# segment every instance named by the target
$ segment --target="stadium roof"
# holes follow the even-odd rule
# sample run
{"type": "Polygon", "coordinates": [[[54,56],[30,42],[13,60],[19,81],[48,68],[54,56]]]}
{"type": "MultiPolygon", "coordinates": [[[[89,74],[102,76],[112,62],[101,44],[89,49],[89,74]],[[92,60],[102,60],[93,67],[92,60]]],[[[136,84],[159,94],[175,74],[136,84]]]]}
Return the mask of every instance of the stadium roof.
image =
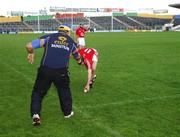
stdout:
{"type": "Polygon", "coordinates": [[[168,6],[180,9],[180,3],[178,4],[171,4],[168,6]]]}

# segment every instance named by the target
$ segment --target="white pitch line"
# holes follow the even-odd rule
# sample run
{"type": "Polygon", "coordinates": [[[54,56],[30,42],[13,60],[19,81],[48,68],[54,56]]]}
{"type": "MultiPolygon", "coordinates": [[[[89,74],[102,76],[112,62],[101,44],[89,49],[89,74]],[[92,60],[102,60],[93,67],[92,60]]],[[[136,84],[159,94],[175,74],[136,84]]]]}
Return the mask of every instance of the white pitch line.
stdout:
{"type": "Polygon", "coordinates": [[[12,66],[9,65],[9,64],[2,62],[3,65],[6,66],[13,71],[25,79],[32,84],[34,84],[33,80],[26,75],[24,74],[20,71],[16,69],[12,66]]]}
{"type": "MultiPolygon", "coordinates": [[[[107,132],[115,137],[123,137],[119,132],[114,130],[110,127],[106,126],[102,123],[101,122],[93,121],[94,125],[95,125],[100,128],[103,129],[107,130],[105,131],[107,132]]],[[[32,84],[33,84],[33,80],[26,75],[21,72],[13,67],[6,63],[4,63],[2,64],[6,66],[16,73],[21,76],[25,79],[32,84]]],[[[86,112],[82,112],[78,106],[77,108],[74,104],[73,106],[74,108],[81,113],[87,116],[88,116],[90,115],[86,112]]]]}
{"type": "MultiPolygon", "coordinates": [[[[92,121],[94,125],[101,129],[105,130],[103,131],[109,133],[111,136],[116,137],[125,137],[123,136],[122,136],[120,132],[112,129],[111,127],[107,126],[103,123],[96,121],[92,121]]],[[[81,113],[86,116],[91,117],[86,111],[81,111],[80,107],[78,107],[74,106],[75,110],[79,111],[81,113]]]]}
{"type": "MultiPolygon", "coordinates": [[[[124,105],[134,103],[144,103],[144,102],[160,100],[168,99],[172,98],[170,99],[179,98],[180,96],[180,94],[175,95],[169,96],[158,97],[144,98],[136,100],[129,100],[117,102],[113,102],[104,104],[93,105],[93,106],[88,105],[84,107],[76,107],[74,104],[74,108],[81,113],[87,116],[88,116],[90,115],[86,112],[84,111],[81,111],[81,109],[88,108],[98,108],[115,105],[124,105]]],[[[100,128],[103,129],[107,130],[105,131],[112,135],[116,137],[123,137],[120,132],[117,131],[112,129],[111,127],[107,126],[106,126],[102,123],[97,121],[93,121],[94,125],[95,125],[100,128]]],[[[8,64],[2,63],[16,73],[23,77],[24,78],[29,82],[32,84],[34,83],[33,80],[26,75],[22,73],[18,70],[8,64]]]]}

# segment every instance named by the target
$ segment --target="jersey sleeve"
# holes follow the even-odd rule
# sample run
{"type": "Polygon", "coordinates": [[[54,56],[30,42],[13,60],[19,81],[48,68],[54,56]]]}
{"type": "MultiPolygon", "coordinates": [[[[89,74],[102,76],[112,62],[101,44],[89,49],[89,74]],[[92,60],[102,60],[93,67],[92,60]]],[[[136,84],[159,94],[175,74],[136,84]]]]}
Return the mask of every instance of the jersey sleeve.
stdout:
{"type": "Polygon", "coordinates": [[[78,49],[77,48],[75,42],[74,45],[72,49],[72,54],[75,59],[78,59],[79,57],[78,49]]]}
{"type": "Polygon", "coordinates": [[[40,39],[35,39],[37,40],[33,40],[31,43],[31,44],[34,50],[35,49],[42,47],[40,45],[40,39]]]}
{"type": "Polygon", "coordinates": [[[31,44],[34,50],[35,49],[43,47],[47,42],[48,40],[48,38],[45,38],[44,41],[43,46],[41,43],[41,39],[37,39],[32,41],[31,44]]]}

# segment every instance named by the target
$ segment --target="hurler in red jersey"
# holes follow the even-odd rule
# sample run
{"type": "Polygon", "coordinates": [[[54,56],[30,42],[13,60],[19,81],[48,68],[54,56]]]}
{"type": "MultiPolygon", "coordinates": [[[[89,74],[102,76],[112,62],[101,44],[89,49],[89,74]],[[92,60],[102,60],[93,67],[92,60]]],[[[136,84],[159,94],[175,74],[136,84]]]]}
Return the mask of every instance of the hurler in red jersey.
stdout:
{"type": "Polygon", "coordinates": [[[96,70],[98,59],[98,54],[97,50],[96,50],[92,48],[82,48],[78,50],[78,52],[80,55],[84,60],[81,64],[84,64],[86,67],[88,71],[88,77],[87,82],[84,88],[84,92],[88,92],[90,88],[91,87],[92,87],[94,80],[95,82],[96,74],[96,70]]]}
{"type": "Polygon", "coordinates": [[[85,46],[85,34],[89,29],[90,28],[85,28],[81,23],[80,25],[76,30],[76,36],[77,42],[80,48],[86,47],[85,46]]]}

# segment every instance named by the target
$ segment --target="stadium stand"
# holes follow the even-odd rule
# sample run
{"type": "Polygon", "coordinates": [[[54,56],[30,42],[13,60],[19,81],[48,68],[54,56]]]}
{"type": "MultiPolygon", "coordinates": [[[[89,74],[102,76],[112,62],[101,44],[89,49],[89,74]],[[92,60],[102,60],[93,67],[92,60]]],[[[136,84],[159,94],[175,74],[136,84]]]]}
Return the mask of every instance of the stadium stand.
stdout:
{"type": "Polygon", "coordinates": [[[163,25],[170,22],[172,20],[170,19],[164,19],[158,18],[144,17],[136,16],[138,17],[130,17],[134,19],[134,20],[138,20],[137,21],[142,23],[147,27],[144,29],[161,29],[163,25]]]}
{"type": "MultiPolygon", "coordinates": [[[[175,15],[172,21],[170,22],[174,25],[173,26],[172,30],[180,31],[180,15],[175,15]]],[[[179,9],[180,9],[180,3],[176,3],[178,4],[171,4],[168,6],[173,7],[179,9]]]]}
{"type": "Polygon", "coordinates": [[[32,29],[31,29],[24,23],[23,23],[22,19],[23,21],[22,17],[18,16],[16,17],[0,17],[0,31],[1,35],[3,33],[16,33],[26,31],[32,31],[32,29]]]}
{"type": "MultiPolygon", "coordinates": [[[[110,31],[111,29],[116,30],[157,30],[162,29],[162,26],[167,23],[171,22],[173,18],[173,16],[149,14],[128,13],[124,14],[123,12],[116,12],[111,16],[103,16],[89,17],[85,17],[84,14],[80,13],[72,14],[60,14],[50,15],[36,16],[32,16],[20,17],[22,16],[14,17],[0,17],[0,33],[18,32],[22,32],[43,31],[56,31],[58,26],[62,24],[66,24],[70,26],[70,27],[74,29],[81,23],[85,24],[86,25],[90,25],[91,28],[95,28],[98,31],[105,31],[103,30],[110,31]]],[[[176,25],[180,24],[180,17],[175,15],[174,20],[174,24],[176,25]]]]}
{"type": "Polygon", "coordinates": [[[122,21],[128,25],[128,27],[129,25],[131,29],[143,29],[143,26],[140,24],[139,24],[136,22],[132,20],[127,16],[120,16],[116,17],[116,18],[122,21]]]}
{"type": "Polygon", "coordinates": [[[180,15],[175,15],[172,22],[174,27],[180,25],[180,15]]]}

